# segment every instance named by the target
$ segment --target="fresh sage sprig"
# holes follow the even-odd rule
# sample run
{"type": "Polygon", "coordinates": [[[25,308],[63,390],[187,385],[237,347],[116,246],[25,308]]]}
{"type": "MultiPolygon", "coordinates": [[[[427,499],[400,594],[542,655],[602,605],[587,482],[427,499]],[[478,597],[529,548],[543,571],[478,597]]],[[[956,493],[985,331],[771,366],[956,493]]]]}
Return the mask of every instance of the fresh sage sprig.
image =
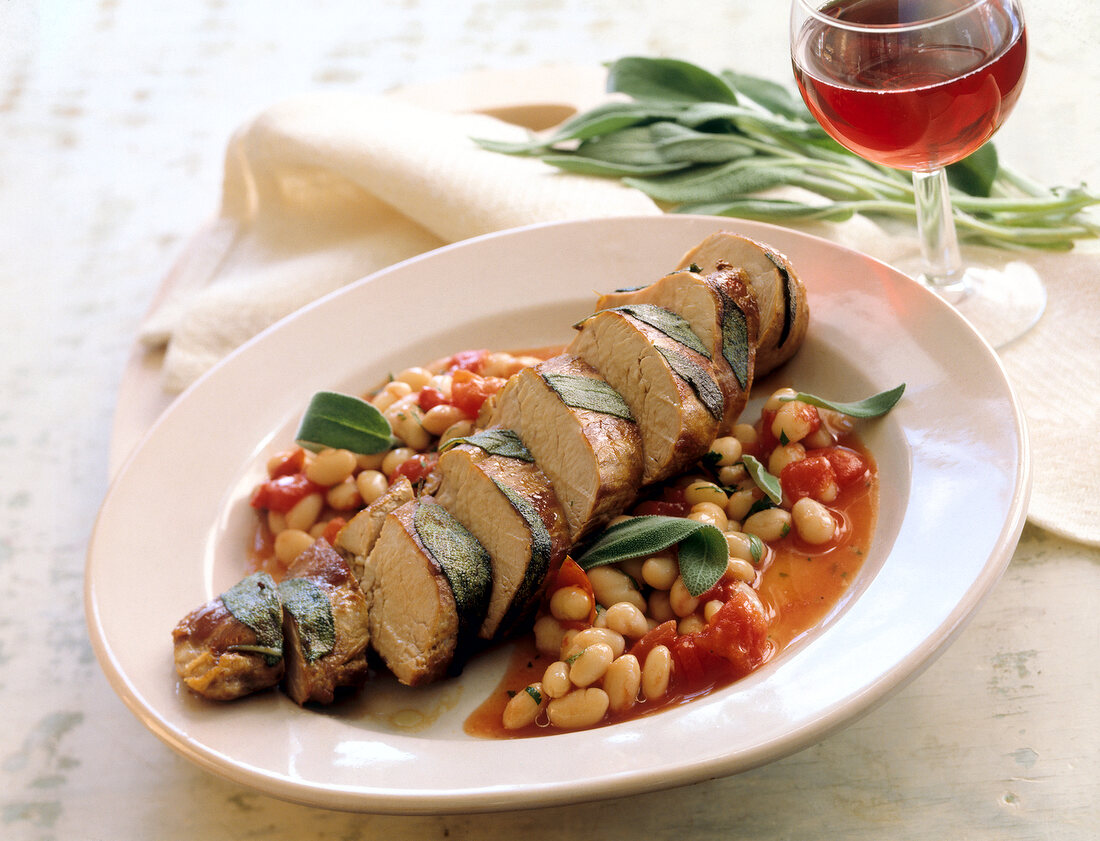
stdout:
{"type": "Polygon", "coordinates": [[[608,528],[575,560],[584,570],[661,551],[677,544],[680,574],[691,596],[699,596],[715,585],[724,574],[728,561],[728,547],[722,532],[715,526],[679,517],[652,515],[644,515],[631,518],[608,528]]]}
{"type": "Polygon", "coordinates": [[[742,458],[742,462],[750,476],[757,485],[775,505],[780,505],[783,493],[779,479],[771,473],[767,469],[760,461],[753,456],[745,454],[742,458]]]}
{"type": "MultiPolygon", "coordinates": [[[[669,211],[728,216],[771,222],[842,221],[857,213],[915,222],[914,194],[910,174],[864,161],[825,134],[794,90],[766,79],[725,71],[717,75],[688,62],[665,58],[625,57],[610,64],[606,90],[623,97],[578,114],[545,136],[534,135],[524,144],[478,140],[484,148],[503,153],[536,157],[565,171],[616,178],[647,194],[669,211]],[[772,197],[765,192],[779,186],[798,187],[809,194],[806,201],[772,197]]],[[[1100,196],[1081,187],[1043,188],[1002,164],[993,145],[988,143],[971,156],[948,167],[956,223],[961,237],[1005,248],[1031,247],[1067,251],[1077,239],[1097,237],[1100,227],[1085,211],[1100,203],[1100,196]]]]}
{"type": "Polygon", "coordinates": [[[897,404],[903,394],[906,387],[904,383],[898,386],[855,402],[840,402],[828,400],[812,394],[799,392],[792,397],[783,397],[779,399],[783,402],[788,402],[796,400],[816,407],[829,409],[855,418],[866,419],[878,417],[887,413],[897,404]]]}
{"type": "Polygon", "coordinates": [[[322,391],[313,395],[301,420],[295,439],[300,446],[315,452],[327,447],[337,449],[346,449],[354,453],[371,454],[385,451],[394,445],[394,440],[389,422],[376,407],[361,398],[336,392],[322,391]]]}

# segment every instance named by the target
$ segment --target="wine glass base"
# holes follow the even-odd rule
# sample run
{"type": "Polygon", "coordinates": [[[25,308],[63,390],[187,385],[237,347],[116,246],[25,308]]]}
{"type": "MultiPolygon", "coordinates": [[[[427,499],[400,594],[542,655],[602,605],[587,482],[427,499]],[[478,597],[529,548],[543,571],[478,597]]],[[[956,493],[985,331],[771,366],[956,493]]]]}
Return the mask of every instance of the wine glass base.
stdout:
{"type": "Polygon", "coordinates": [[[1001,348],[1023,335],[1038,322],[1046,307],[1047,295],[1045,287],[1037,273],[1027,263],[1012,261],[1002,269],[982,267],[968,267],[958,281],[946,284],[936,282],[924,275],[918,275],[917,279],[941,296],[969,321],[994,348],[1001,348]]]}

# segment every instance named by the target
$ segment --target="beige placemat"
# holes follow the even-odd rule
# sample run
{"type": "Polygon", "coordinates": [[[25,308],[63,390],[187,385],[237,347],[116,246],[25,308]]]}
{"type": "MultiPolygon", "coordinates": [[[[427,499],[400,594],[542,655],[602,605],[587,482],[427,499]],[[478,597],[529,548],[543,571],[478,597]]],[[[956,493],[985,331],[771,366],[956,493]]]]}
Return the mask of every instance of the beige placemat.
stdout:
{"type": "MultiPolygon", "coordinates": [[[[661,211],[646,196],[610,180],[563,174],[535,160],[497,155],[480,150],[469,138],[523,139],[524,130],[484,115],[443,113],[389,98],[340,93],[307,95],[274,106],[242,126],[229,143],[220,213],[194,236],[171,273],[168,295],[142,326],[140,338],[149,347],[166,346],[162,376],[165,389],[179,391],[252,335],[308,302],[382,267],[450,242],[523,224],[600,216],[657,214],[661,211]]],[[[1026,411],[1032,443],[1034,482],[1029,518],[1037,525],[1086,543],[1100,545],[1100,456],[1092,440],[1100,429],[1100,354],[1096,325],[1100,315],[1100,253],[1011,254],[985,249],[965,255],[995,265],[1015,259],[1028,259],[1046,279],[1049,297],[1047,315],[1027,336],[1004,349],[1001,355],[1026,411]]],[[[885,229],[859,216],[845,223],[802,226],[807,230],[893,263],[914,256],[915,234],[885,229]]]]}

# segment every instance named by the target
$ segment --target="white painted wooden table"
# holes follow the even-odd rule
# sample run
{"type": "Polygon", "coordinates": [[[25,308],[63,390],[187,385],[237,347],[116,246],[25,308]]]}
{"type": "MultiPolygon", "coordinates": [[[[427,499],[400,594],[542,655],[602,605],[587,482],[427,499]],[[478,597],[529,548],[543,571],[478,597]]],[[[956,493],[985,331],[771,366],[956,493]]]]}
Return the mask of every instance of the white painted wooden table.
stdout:
{"type": "MultiPolygon", "coordinates": [[[[181,242],[216,206],[224,141],[246,117],[292,92],[346,87],[379,92],[478,70],[522,70],[550,63],[593,64],[628,54],[667,55],[787,79],[785,3],[622,0],[380,0],[279,4],[254,0],[189,4],[128,0],[8,0],[0,6],[0,258],[5,317],[0,335],[0,459],[4,478],[0,496],[0,836],[6,839],[311,838],[616,838],[1086,839],[1100,837],[1100,748],[1096,656],[1100,643],[1100,551],[1027,529],[1005,577],[952,648],[909,686],[858,723],[795,756],[739,776],[639,797],[539,811],[430,818],[379,817],[329,812],[279,802],[215,778],[175,756],[123,709],[97,668],[86,637],[81,598],[85,544],[106,485],[117,389],[138,323],[181,242]]],[[[1032,62],[1027,90],[998,143],[1004,157],[1043,182],[1100,184],[1099,6],[1080,0],[1056,4],[1030,0],[1032,62]]],[[[1082,446],[1095,446],[1095,429],[1082,431],[1082,446]]]]}

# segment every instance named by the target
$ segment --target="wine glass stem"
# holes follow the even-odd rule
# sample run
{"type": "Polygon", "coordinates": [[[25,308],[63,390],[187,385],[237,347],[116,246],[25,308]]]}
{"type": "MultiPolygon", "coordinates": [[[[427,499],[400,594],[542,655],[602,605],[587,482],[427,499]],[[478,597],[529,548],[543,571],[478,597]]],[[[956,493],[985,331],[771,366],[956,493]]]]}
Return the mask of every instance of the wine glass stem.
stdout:
{"type": "Polygon", "coordinates": [[[945,169],[941,168],[930,171],[913,171],[913,179],[918,228],[926,273],[919,279],[943,295],[964,294],[963,269],[959,249],[945,169]]]}

